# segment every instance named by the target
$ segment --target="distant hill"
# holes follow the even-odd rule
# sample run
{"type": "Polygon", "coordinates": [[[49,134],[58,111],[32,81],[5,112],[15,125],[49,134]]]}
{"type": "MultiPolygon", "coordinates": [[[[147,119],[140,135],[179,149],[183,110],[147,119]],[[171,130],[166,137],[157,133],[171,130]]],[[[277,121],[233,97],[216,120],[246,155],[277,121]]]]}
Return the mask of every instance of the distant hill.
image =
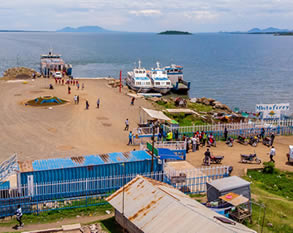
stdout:
{"type": "Polygon", "coordinates": [[[83,26],[76,28],[70,27],[66,27],[62,29],[56,31],[59,32],[89,32],[93,33],[104,32],[110,32],[110,31],[98,26],[83,26]]]}
{"type": "Polygon", "coordinates": [[[283,32],[287,32],[291,31],[287,29],[282,29],[271,27],[264,29],[254,28],[248,31],[247,33],[258,34],[267,34],[283,32]]]}
{"type": "Polygon", "coordinates": [[[158,33],[160,35],[191,35],[193,34],[189,32],[177,31],[173,30],[169,30],[167,31],[166,31],[158,33]]]}

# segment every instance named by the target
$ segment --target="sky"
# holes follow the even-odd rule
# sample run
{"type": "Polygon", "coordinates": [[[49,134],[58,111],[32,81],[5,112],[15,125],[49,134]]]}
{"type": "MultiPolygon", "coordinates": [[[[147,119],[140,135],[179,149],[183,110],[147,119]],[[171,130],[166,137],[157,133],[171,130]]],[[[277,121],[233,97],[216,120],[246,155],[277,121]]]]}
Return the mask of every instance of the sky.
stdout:
{"type": "Polygon", "coordinates": [[[113,30],[137,32],[159,32],[165,30],[183,30],[193,32],[243,31],[256,27],[260,28],[275,27],[287,29],[293,29],[293,0],[146,0],[35,0],[0,0],[0,29],[20,30],[56,30],[68,26],[76,27],[81,26],[88,25],[92,26],[96,25],[108,29],[113,30]]]}

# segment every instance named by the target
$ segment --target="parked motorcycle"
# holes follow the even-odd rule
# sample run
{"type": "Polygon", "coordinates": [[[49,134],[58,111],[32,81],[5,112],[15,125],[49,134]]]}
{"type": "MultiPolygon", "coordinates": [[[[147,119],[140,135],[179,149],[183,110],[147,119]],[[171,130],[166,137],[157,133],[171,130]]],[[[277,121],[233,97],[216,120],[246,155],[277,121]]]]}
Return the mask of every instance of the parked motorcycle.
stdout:
{"type": "Polygon", "coordinates": [[[213,146],[216,147],[216,143],[215,139],[209,138],[207,142],[207,143],[209,147],[213,146]]]}
{"type": "Polygon", "coordinates": [[[261,162],[261,161],[257,156],[255,152],[254,154],[250,154],[248,155],[244,154],[240,154],[240,162],[243,163],[253,163],[260,164],[261,162]]]}
{"type": "Polygon", "coordinates": [[[259,141],[259,138],[256,136],[251,136],[248,143],[252,146],[255,147],[256,147],[259,141]]]}
{"type": "Polygon", "coordinates": [[[270,137],[266,137],[264,138],[263,138],[262,142],[264,145],[269,147],[270,145],[271,147],[271,138],[270,137]]]}
{"type": "Polygon", "coordinates": [[[246,139],[246,137],[242,136],[239,135],[237,139],[237,142],[244,145],[247,145],[248,143],[246,139]]]}
{"type": "MultiPolygon", "coordinates": [[[[224,156],[213,156],[213,154],[210,158],[210,163],[219,164],[221,163],[224,158],[224,156]]],[[[208,165],[208,161],[204,158],[203,160],[203,164],[207,166],[208,165]]]]}
{"type": "Polygon", "coordinates": [[[234,146],[233,145],[234,139],[230,137],[229,137],[226,142],[226,144],[230,147],[234,146]]]}

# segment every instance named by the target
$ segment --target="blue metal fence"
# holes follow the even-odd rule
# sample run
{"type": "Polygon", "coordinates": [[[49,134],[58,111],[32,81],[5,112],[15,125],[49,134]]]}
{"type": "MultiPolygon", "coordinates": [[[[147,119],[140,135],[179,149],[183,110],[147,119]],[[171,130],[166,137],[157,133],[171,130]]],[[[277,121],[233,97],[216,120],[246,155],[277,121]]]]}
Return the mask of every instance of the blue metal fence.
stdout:
{"type": "MultiPolygon", "coordinates": [[[[74,208],[86,206],[98,205],[106,203],[103,199],[111,193],[115,191],[134,178],[137,174],[98,178],[82,179],[65,182],[58,182],[30,184],[26,184],[16,189],[8,189],[0,191],[0,217],[13,216],[18,205],[21,205],[25,213],[37,213],[54,209],[59,209],[74,208]]],[[[206,188],[206,182],[212,180],[228,176],[228,167],[224,166],[220,167],[213,167],[179,171],[173,171],[171,168],[164,172],[146,173],[141,174],[141,175],[163,182],[170,184],[184,192],[189,193],[198,193],[205,192],[206,188]],[[185,179],[183,180],[176,181],[176,177],[180,174],[185,174],[185,179]]]]}

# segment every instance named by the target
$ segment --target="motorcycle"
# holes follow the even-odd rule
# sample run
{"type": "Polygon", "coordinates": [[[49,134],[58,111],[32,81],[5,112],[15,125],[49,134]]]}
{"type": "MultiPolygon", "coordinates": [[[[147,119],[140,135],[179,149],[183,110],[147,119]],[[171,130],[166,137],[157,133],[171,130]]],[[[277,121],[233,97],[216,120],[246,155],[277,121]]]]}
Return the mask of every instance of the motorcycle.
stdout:
{"type": "Polygon", "coordinates": [[[260,164],[261,162],[261,161],[257,156],[255,152],[254,154],[250,154],[248,155],[244,154],[240,154],[240,162],[243,163],[253,163],[260,164]]]}
{"type": "MultiPolygon", "coordinates": [[[[224,156],[215,156],[211,155],[210,159],[210,163],[219,164],[221,163],[224,158],[224,156]]],[[[203,162],[203,164],[207,166],[208,166],[208,162],[204,157],[203,162]]]]}
{"type": "Polygon", "coordinates": [[[230,137],[229,137],[226,142],[226,144],[230,147],[234,146],[233,145],[234,139],[230,137]]]}
{"type": "Polygon", "coordinates": [[[271,138],[267,137],[266,137],[264,138],[263,138],[262,142],[264,145],[269,147],[270,145],[271,147],[271,138]]]}
{"type": "Polygon", "coordinates": [[[256,147],[259,141],[259,138],[256,136],[251,136],[248,143],[252,146],[255,147],[256,147]]]}
{"type": "Polygon", "coordinates": [[[209,147],[213,146],[216,147],[216,142],[213,138],[209,138],[207,142],[207,143],[209,147]]]}
{"type": "Polygon", "coordinates": [[[246,140],[246,137],[242,136],[238,136],[237,140],[238,138],[238,143],[245,145],[247,145],[248,144],[246,140]]]}

